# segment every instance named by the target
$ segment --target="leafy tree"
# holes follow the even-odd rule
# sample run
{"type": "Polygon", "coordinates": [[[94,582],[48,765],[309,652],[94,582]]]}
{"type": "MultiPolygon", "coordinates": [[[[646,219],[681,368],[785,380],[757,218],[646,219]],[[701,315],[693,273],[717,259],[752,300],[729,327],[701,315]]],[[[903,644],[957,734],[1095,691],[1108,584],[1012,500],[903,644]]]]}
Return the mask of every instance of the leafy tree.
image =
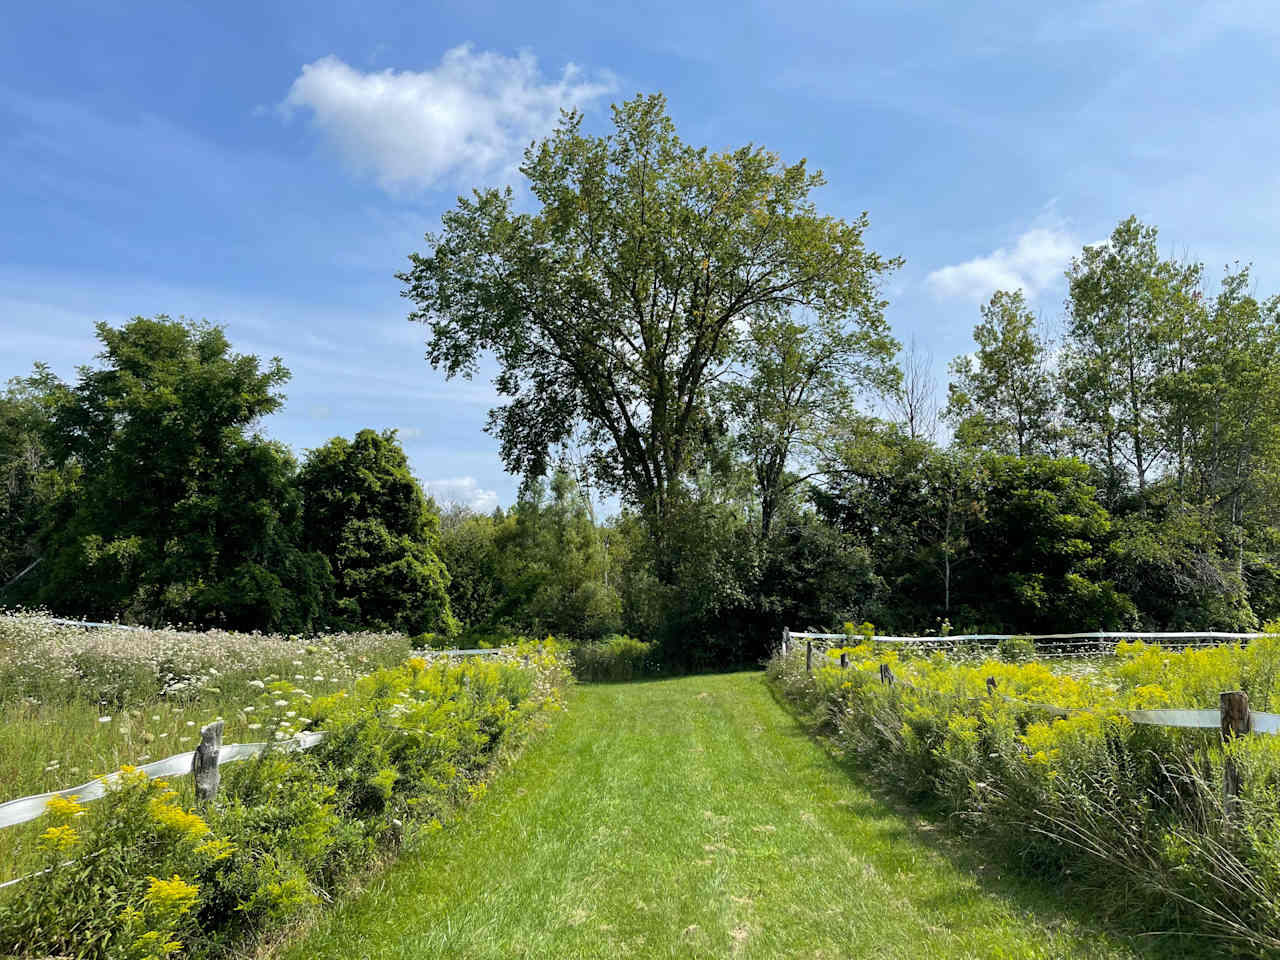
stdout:
{"type": "Polygon", "coordinates": [[[1117,226],[1107,243],[1085,248],[1069,269],[1068,321],[1062,373],[1063,392],[1079,449],[1088,461],[1102,468],[1107,479],[1108,500],[1113,506],[1131,476],[1142,494],[1172,452],[1168,431],[1167,383],[1171,370],[1176,370],[1186,332],[1195,324],[1201,266],[1159,257],[1156,230],[1131,217],[1117,226]]]}
{"type": "Polygon", "coordinates": [[[439,522],[410,471],[394,431],[377,432],[365,428],[351,441],[338,437],[308,453],[296,482],[304,497],[304,533],[306,546],[328,558],[335,573],[339,617],[351,625],[402,630],[411,633],[433,632],[454,633],[458,627],[449,605],[447,569],[439,556],[439,522]]]}
{"type": "Polygon", "coordinates": [[[448,591],[451,611],[464,629],[475,629],[494,624],[502,598],[498,574],[497,539],[500,529],[508,521],[500,508],[491,515],[478,514],[461,507],[455,507],[441,514],[440,555],[450,575],[448,591]]]}
{"type": "Polygon", "coordinates": [[[47,519],[46,512],[55,495],[56,485],[43,434],[47,427],[48,411],[43,401],[56,381],[46,368],[39,365],[31,378],[13,378],[0,398],[0,603],[24,595],[28,584],[37,583],[34,577],[26,579],[40,558],[39,534],[47,519]]]}
{"type": "Polygon", "coordinates": [[[947,417],[955,426],[957,437],[962,443],[1020,457],[1052,452],[1056,445],[1055,415],[1057,402],[1054,380],[1048,368],[1045,345],[1035,330],[1035,319],[1021,290],[1012,292],[997,291],[981,309],[983,319],[974,329],[977,353],[960,357],[952,362],[947,417]]]}
{"type": "Polygon", "coordinates": [[[993,624],[1017,631],[1059,631],[1065,624],[1077,629],[1114,629],[1126,625],[1134,615],[1133,603],[1106,576],[1112,521],[1096,497],[1087,466],[1079,461],[1041,457],[1021,458],[988,455],[984,460],[986,486],[984,522],[970,534],[975,558],[969,597],[983,597],[982,606],[993,624]]]}
{"type": "Polygon", "coordinates": [[[264,369],[256,357],[233,353],[220,327],[161,316],[154,319],[136,318],[119,328],[97,324],[100,367],[81,367],[76,385],[48,384],[49,423],[44,436],[51,457],[70,477],[54,507],[60,519],[46,530],[40,598],[54,609],[100,617],[124,616],[144,623],[191,622],[263,629],[310,629],[326,604],[332,581],[325,559],[296,547],[301,501],[292,488],[293,462],[285,448],[248,434],[250,428],[281,404],[279,389],[289,375],[277,358],[264,369]]]}
{"type": "Polygon", "coordinates": [[[895,379],[887,362],[896,346],[880,321],[867,316],[858,324],[845,317],[819,317],[806,324],[787,312],[777,316],[758,310],[749,317],[741,348],[741,372],[729,378],[724,387],[725,400],[737,424],[737,444],[754,478],[759,503],[761,539],[768,539],[774,518],[789,495],[817,473],[817,458],[837,431],[837,425],[853,407],[859,389],[882,388],[895,379]]]}
{"type": "MultiPolygon", "coordinates": [[[[411,268],[398,276],[415,307],[409,318],[429,325],[429,359],[449,376],[474,374],[479,354],[492,351],[500,368],[495,383],[507,402],[490,412],[506,468],[530,478],[546,472],[550,448],[567,440],[580,423],[596,477],[643,510],[655,543],[666,537],[709,412],[709,389],[734,363],[742,322],[754,312],[809,309],[821,318],[846,317],[875,331],[881,322],[876,280],[897,264],[865,249],[866,215],[849,222],[820,214],[809,198],[824,178],[753,145],[717,155],[679,140],[661,95],[637,98],[614,108],[614,132],[598,138],[581,133],[582,115],[567,113],[553,136],[527,150],[521,169],[540,208],[533,214],[516,214],[510,191],[480,190],[444,215],[442,233],[427,236],[429,253],[411,255],[411,268]]],[[[660,548],[659,571],[666,580],[673,571],[660,548]]]]}

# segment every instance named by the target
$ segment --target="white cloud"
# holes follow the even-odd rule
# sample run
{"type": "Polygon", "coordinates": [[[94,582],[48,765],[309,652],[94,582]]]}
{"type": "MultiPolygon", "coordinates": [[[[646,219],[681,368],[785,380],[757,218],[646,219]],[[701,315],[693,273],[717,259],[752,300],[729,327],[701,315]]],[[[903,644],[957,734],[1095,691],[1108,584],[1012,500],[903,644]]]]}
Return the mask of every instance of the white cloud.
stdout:
{"type": "Polygon", "coordinates": [[[426,491],[440,504],[457,503],[479,512],[489,512],[498,506],[499,499],[496,491],[481,488],[473,476],[462,476],[425,482],[426,491]]]}
{"type": "Polygon", "coordinates": [[[1038,227],[1021,234],[1012,249],[1001,247],[987,255],[954,265],[945,266],[930,273],[926,281],[936,295],[943,298],[963,298],[975,301],[985,300],[996,290],[1023,289],[1029,297],[1034,297],[1060,277],[1073,254],[1079,251],[1080,245],[1068,232],[1052,228],[1038,227]]]}
{"type": "Polygon", "coordinates": [[[372,175],[383,188],[427,187],[450,177],[478,177],[511,172],[527,143],[551,131],[562,108],[583,107],[616,88],[612,76],[606,72],[593,79],[570,62],[556,81],[543,80],[535,57],[527,50],[514,57],[472,50],[469,44],[448,50],[437,67],[420,72],[387,70],[365,73],[330,55],[303,66],[279,110],[287,117],[300,108],[310,109],[314,125],[332,140],[348,164],[358,173],[372,175]]]}

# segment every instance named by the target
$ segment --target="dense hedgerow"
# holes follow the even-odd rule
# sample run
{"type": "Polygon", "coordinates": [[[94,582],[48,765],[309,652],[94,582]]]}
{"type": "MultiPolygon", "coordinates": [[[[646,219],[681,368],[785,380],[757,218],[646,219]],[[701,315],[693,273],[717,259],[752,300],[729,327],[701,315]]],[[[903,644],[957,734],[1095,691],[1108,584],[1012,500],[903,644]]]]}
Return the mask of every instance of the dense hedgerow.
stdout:
{"type": "Polygon", "coordinates": [[[482,792],[494,763],[561,707],[570,674],[553,641],[539,646],[526,643],[490,658],[459,661],[412,658],[359,679],[351,688],[313,698],[281,680],[271,694],[288,700],[299,729],[324,730],[326,738],[309,752],[274,751],[224,768],[217,802],[198,810],[189,805],[190,781],[178,789],[129,767],[107,797],[86,805],[64,798],[51,800],[40,839],[47,871],[7,890],[0,900],[0,955],[151,958],[177,954],[213,956],[235,952],[248,936],[328,897],[346,877],[403,844],[440,828],[443,814],[482,792]]]}
{"type": "Polygon", "coordinates": [[[915,656],[867,642],[835,651],[810,676],[801,653],[772,659],[768,674],[784,693],[823,724],[839,747],[914,800],[939,806],[969,830],[1005,845],[1029,869],[1057,877],[1072,874],[1084,887],[1103,888],[1107,907],[1141,920],[1148,930],[1191,930],[1217,937],[1233,951],[1255,955],[1280,950],[1280,737],[1256,734],[1223,745],[1218,732],[1137,725],[1119,712],[1127,709],[1216,708],[1220,690],[1246,690],[1254,710],[1280,710],[1280,640],[1280,635],[1241,645],[1177,652],[1142,643],[1120,643],[1114,660],[1049,668],[1043,662],[954,661],[943,655],[915,656]],[[1224,810],[1223,771],[1228,756],[1242,772],[1243,789],[1233,816],[1224,810]],[[884,686],[878,668],[889,663],[898,682],[884,686]],[[851,668],[842,671],[833,659],[847,652],[851,668]],[[1067,716],[1056,716],[1043,705],[1072,708],[1067,716]],[[986,678],[995,677],[999,696],[988,695],[986,678]]]}

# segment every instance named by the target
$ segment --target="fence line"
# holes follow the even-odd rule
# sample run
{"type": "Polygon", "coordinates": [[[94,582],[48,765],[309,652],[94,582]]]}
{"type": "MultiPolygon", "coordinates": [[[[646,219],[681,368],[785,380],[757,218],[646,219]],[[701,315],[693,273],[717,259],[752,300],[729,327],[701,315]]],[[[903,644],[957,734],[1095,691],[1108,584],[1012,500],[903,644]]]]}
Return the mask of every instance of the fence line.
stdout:
{"type": "MultiPolygon", "coordinates": [[[[1124,716],[1136,724],[1191,729],[1223,729],[1223,707],[1216,710],[1191,709],[1093,710],[1086,708],[1070,708],[1021,700],[998,693],[995,678],[987,678],[989,695],[1059,716],[1091,712],[1124,716]]],[[[1208,637],[1252,640],[1269,634],[1232,634],[1202,632],[1198,633],[1105,633],[1042,635],[971,635],[941,638],[904,638],[873,636],[873,640],[889,642],[898,641],[954,641],[1022,638],[1034,641],[1039,639],[1100,638],[1165,638],[1208,637]]],[[[786,656],[792,640],[805,640],[806,670],[813,672],[813,641],[835,639],[847,640],[860,639],[855,635],[794,632],[784,628],[781,649],[786,656]]],[[[1244,710],[1249,719],[1249,731],[1255,733],[1280,734],[1280,714],[1248,710],[1246,698],[1244,710]]],[[[896,679],[887,664],[881,664],[881,682],[896,683],[896,679]]],[[[849,668],[848,654],[840,654],[840,668],[849,668]]],[[[1244,696],[1233,692],[1222,697],[1244,696]]]]}
{"type": "MultiPolygon", "coordinates": [[[[76,795],[80,801],[89,801],[101,798],[119,781],[121,771],[114,771],[78,786],[20,798],[0,803],[0,829],[36,819],[44,813],[48,800],[54,797],[76,795]]],[[[217,765],[233,762],[259,754],[273,747],[286,750],[309,749],[323,740],[324,732],[304,732],[283,740],[220,745],[217,754],[217,765]]],[[[153,778],[192,775],[197,749],[173,755],[162,759],[139,765],[135,768],[153,778]]],[[[420,651],[428,657],[488,655],[502,653],[501,648],[477,648],[473,649],[430,650],[420,651]]],[[[82,621],[65,621],[82,626],[82,621]]]]}
{"type": "MultiPolygon", "coordinates": [[[[1182,632],[1120,632],[1098,631],[1060,634],[1016,634],[1010,635],[982,634],[912,637],[880,635],[872,635],[869,639],[879,642],[911,644],[952,643],[1008,640],[1012,639],[1045,640],[1121,640],[1140,639],[1145,640],[1182,639],[1233,640],[1247,640],[1263,638],[1270,635],[1265,633],[1233,633],[1210,631],[1182,632]]],[[[787,630],[786,635],[793,639],[838,640],[862,640],[861,635],[842,633],[812,633],[787,630]]]]}

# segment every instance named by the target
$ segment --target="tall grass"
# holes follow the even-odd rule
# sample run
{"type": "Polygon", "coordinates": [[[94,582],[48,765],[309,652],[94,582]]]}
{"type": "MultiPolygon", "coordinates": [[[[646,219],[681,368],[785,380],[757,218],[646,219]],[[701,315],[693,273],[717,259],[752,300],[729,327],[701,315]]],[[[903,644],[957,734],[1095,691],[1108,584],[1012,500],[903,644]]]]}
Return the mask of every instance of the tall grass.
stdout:
{"type": "Polygon", "coordinates": [[[1115,658],[1066,672],[1040,663],[956,662],[941,654],[915,657],[868,643],[845,649],[852,665],[843,671],[829,658],[810,675],[801,655],[774,659],[768,673],[784,694],[813,713],[842,748],[909,798],[941,807],[965,828],[988,839],[1031,870],[1099,891],[1098,908],[1139,918],[1147,930],[1188,930],[1219,939],[1224,948],[1253,956],[1280,951],[1280,738],[1260,734],[1223,745],[1217,732],[1136,725],[1121,712],[1128,709],[1216,708],[1219,691],[1244,689],[1258,711],[1280,707],[1280,636],[1249,644],[1177,652],[1146,644],[1120,644],[1115,658]],[[1223,808],[1223,770],[1228,757],[1242,770],[1244,786],[1233,818],[1223,808]],[[882,685],[878,669],[888,662],[898,683],[882,685]],[[1068,716],[1055,716],[1044,704],[1072,709],[1068,716]],[[998,696],[987,693],[986,678],[996,679],[998,696]]]}
{"type": "MultiPolygon", "coordinates": [[[[357,677],[403,660],[410,652],[408,639],[401,635],[362,633],[333,634],[312,638],[210,631],[89,629],[64,625],[41,613],[19,612],[0,616],[0,801],[74,786],[127,764],[138,764],[193,749],[201,726],[219,718],[225,722],[224,743],[284,738],[299,728],[298,711],[288,704],[294,697],[281,695],[284,683],[305,699],[352,686],[357,677]]],[[[43,826],[36,823],[0,830],[0,881],[24,873],[38,855],[34,842],[43,826]]]]}

